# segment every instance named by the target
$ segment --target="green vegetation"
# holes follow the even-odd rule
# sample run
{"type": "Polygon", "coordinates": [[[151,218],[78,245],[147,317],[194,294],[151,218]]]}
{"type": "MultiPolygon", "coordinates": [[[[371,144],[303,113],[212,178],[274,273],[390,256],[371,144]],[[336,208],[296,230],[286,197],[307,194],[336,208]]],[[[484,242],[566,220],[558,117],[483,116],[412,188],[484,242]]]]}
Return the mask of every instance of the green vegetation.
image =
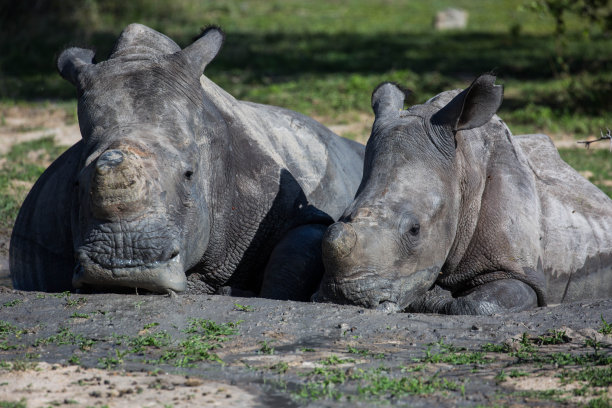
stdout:
{"type": "Polygon", "coordinates": [[[468,352],[463,348],[458,348],[450,344],[446,344],[442,338],[438,343],[428,345],[425,356],[424,358],[415,360],[416,362],[427,363],[445,363],[457,365],[486,363],[490,360],[481,352],[468,352]],[[433,346],[437,346],[438,351],[432,351],[433,346]]]}
{"type": "Polygon", "coordinates": [[[271,355],[275,353],[275,349],[268,343],[272,342],[267,340],[263,340],[265,341],[260,342],[261,347],[260,348],[258,352],[258,353],[263,354],[271,355]]]}
{"type": "Polygon", "coordinates": [[[602,322],[601,327],[598,331],[598,332],[603,334],[605,335],[612,334],[612,324],[608,323],[603,317],[603,315],[600,316],[601,322],[602,322]]]}
{"type": "Polygon", "coordinates": [[[31,187],[48,165],[64,151],[66,147],[59,147],[55,145],[52,136],[40,139],[22,143],[13,146],[9,153],[0,156],[0,228],[8,227],[13,224],[23,200],[31,187]]]}
{"type": "Polygon", "coordinates": [[[346,395],[337,387],[346,384],[355,388],[357,399],[370,401],[375,400],[385,400],[391,398],[399,398],[409,395],[428,395],[443,391],[458,391],[463,386],[456,382],[434,376],[427,378],[420,376],[408,376],[392,377],[389,369],[385,368],[367,369],[357,369],[350,372],[338,368],[318,367],[305,374],[307,381],[295,394],[296,398],[314,400],[328,398],[339,400],[343,398],[352,399],[353,395],[346,395]]]}
{"type": "Polygon", "coordinates": [[[248,312],[253,312],[254,310],[255,309],[251,306],[247,305],[243,305],[236,303],[234,305],[235,310],[239,311],[248,312]]]}
{"type": "Polygon", "coordinates": [[[27,403],[26,399],[22,398],[21,400],[17,402],[5,401],[0,401],[0,408],[27,408],[27,403]]]}
{"type": "Polygon", "coordinates": [[[612,153],[606,149],[565,149],[559,149],[559,152],[564,161],[579,171],[594,184],[612,198],[612,153]]]}

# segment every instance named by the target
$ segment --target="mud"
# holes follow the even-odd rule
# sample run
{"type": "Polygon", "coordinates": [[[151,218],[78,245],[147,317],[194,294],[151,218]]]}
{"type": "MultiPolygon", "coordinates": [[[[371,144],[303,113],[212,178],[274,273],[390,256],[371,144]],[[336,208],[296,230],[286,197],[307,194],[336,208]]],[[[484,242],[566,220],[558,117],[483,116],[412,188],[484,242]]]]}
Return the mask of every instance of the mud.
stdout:
{"type": "Polygon", "coordinates": [[[168,296],[48,294],[0,289],[0,400],[18,401],[23,398],[36,406],[51,404],[78,406],[128,406],[136,401],[141,406],[180,406],[218,403],[222,406],[319,407],[369,406],[383,404],[406,406],[468,406],[489,405],[567,406],[612,396],[610,386],[577,382],[562,384],[558,373],[611,366],[612,358],[612,336],[601,334],[603,321],[612,322],[612,299],[565,304],[521,313],[478,317],[417,314],[391,314],[349,306],[215,296],[168,296]],[[221,347],[209,350],[219,358],[183,364],[171,355],[185,347],[193,319],[208,319],[220,324],[234,323],[236,333],[216,342],[221,347]],[[562,340],[548,344],[537,339],[556,337],[562,340]],[[504,346],[505,352],[490,351],[491,345],[504,346]],[[153,339],[167,339],[157,344],[153,339]],[[521,376],[507,376],[518,371],[521,376]]]}

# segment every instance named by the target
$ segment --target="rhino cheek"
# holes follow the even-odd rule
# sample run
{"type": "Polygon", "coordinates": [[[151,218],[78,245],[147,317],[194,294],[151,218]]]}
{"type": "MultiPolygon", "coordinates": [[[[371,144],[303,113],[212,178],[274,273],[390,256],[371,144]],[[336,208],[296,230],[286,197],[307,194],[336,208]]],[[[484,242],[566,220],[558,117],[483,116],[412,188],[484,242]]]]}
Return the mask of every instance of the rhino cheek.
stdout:
{"type": "Polygon", "coordinates": [[[395,290],[397,294],[397,303],[400,309],[405,309],[408,305],[421,296],[434,284],[442,267],[437,265],[411,273],[407,276],[398,279],[398,284],[395,290]]]}

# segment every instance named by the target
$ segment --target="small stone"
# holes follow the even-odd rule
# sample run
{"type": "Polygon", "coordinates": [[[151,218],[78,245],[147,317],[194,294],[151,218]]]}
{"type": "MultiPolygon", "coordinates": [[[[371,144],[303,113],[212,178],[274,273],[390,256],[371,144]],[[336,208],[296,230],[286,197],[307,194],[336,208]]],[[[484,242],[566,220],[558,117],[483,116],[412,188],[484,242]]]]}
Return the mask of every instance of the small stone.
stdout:
{"type": "Polygon", "coordinates": [[[464,10],[455,8],[448,8],[436,13],[433,25],[436,30],[463,29],[467,27],[468,16],[468,12],[464,10]]]}
{"type": "Polygon", "coordinates": [[[187,380],[186,378],[184,385],[190,387],[198,386],[203,384],[203,382],[201,379],[197,378],[188,378],[187,380]]]}
{"type": "Polygon", "coordinates": [[[474,331],[480,331],[483,330],[479,327],[475,325],[472,325],[471,330],[474,331]]]}
{"type": "Polygon", "coordinates": [[[92,391],[88,394],[92,397],[96,398],[100,398],[101,396],[101,392],[96,390],[94,391],[92,391]]]}

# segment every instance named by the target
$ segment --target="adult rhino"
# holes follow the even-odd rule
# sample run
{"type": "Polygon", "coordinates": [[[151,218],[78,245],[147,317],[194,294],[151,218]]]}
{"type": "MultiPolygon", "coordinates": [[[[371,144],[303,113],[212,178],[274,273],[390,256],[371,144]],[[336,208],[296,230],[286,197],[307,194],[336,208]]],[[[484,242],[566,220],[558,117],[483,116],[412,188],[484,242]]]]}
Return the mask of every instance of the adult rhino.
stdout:
{"type": "Polygon", "coordinates": [[[383,83],[373,92],[372,103],[375,116],[371,137],[367,143],[363,178],[355,199],[338,222],[329,227],[323,241],[323,254],[326,271],[314,300],[347,303],[393,311],[401,310],[455,314],[489,314],[507,311],[517,311],[548,304],[612,295],[612,200],[561,160],[549,138],[544,135],[513,136],[496,113],[502,101],[503,87],[494,84],[495,76],[482,75],[465,90],[444,92],[425,103],[403,110],[404,94],[395,84],[383,83]]]}
{"type": "Polygon", "coordinates": [[[183,50],[169,38],[143,25],[131,24],[122,32],[107,62],[93,63],[93,51],[70,47],[58,57],[59,73],[78,88],[78,122],[83,137],[48,168],[29,193],[17,218],[10,244],[10,268],[14,286],[18,289],[52,291],[79,289],[85,291],[143,289],[156,293],[177,292],[211,293],[230,288],[276,298],[308,299],[315,290],[323,270],[320,258],[320,241],[325,230],[352,200],[361,177],[364,146],[337,136],[321,124],[301,114],[276,107],[238,101],[201,74],[224,42],[221,30],[209,27],[197,40],[183,50]]]}

